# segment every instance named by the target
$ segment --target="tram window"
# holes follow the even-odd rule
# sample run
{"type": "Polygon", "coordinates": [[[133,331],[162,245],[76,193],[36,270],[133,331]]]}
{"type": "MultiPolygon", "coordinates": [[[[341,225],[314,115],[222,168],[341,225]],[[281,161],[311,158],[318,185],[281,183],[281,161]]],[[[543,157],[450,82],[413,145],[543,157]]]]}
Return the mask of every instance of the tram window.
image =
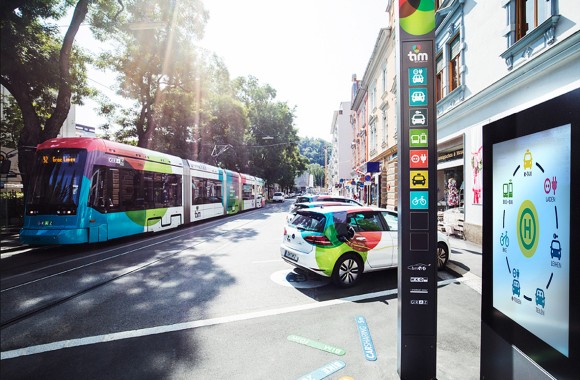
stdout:
{"type": "Polygon", "coordinates": [[[217,203],[221,203],[222,201],[221,195],[222,191],[222,186],[220,181],[218,180],[203,178],[192,178],[192,204],[200,204],[217,203]]]}
{"type": "Polygon", "coordinates": [[[246,200],[250,200],[254,199],[253,186],[254,185],[244,184],[242,188],[242,199],[246,200]]]}
{"type": "Polygon", "coordinates": [[[124,169],[101,167],[95,167],[91,180],[91,186],[89,196],[89,204],[94,208],[102,212],[133,211],[154,208],[176,207],[182,205],[182,176],[177,174],[166,174],[140,171],[132,169],[124,169]]]}

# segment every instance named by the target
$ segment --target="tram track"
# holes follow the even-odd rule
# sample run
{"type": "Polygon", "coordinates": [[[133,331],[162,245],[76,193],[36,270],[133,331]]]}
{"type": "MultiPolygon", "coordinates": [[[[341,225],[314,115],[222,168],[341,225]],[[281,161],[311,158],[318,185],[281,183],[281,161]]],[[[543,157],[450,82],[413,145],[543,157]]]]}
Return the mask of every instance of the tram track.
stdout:
{"type": "MultiPolygon", "coordinates": [[[[134,265],[123,272],[79,290],[33,308],[0,322],[0,330],[28,319],[60,305],[103,287],[122,278],[140,271],[160,262],[170,259],[205,242],[209,238],[224,235],[224,231],[216,230],[213,237],[208,237],[194,243],[186,245],[172,252],[141,264],[134,265]]],[[[202,225],[184,235],[183,230],[167,232],[173,236],[159,241],[160,236],[151,237],[145,240],[141,240],[132,245],[139,245],[133,249],[127,250],[127,246],[117,247],[91,255],[98,256],[123,248],[124,252],[84,264],[53,273],[0,290],[3,297],[9,292],[18,290],[28,286],[37,285],[42,282],[99,264],[113,260],[141,250],[170,242],[176,239],[184,239],[190,234],[195,234],[212,229],[219,225],[223,224],[223,220],[219,219],[206,222],[202,225]],[[141,245],[154,240],[153,244],[141,245]]],[[[54,264],[2,279],[4,282],[28,275],[36,273],[84,259],[88,256],[84,256],[54,264]]],[[[250,220],[241,225],[233,226],[232,231],[254,221],[250,220]]],[[[230,218],[226,222],[238,222],[240,218],[230,218]]]]}

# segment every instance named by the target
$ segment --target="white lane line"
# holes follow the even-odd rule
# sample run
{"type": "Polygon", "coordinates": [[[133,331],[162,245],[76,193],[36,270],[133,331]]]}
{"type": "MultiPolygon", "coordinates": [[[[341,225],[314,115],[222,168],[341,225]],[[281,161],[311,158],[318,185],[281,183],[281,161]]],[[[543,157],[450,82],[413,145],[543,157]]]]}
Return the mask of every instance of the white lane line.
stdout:
{"type": "MultiPolygon", "coordinates": [[[[397,289],[392,289],[384,291],[377,292],[331,300],[275,309],[248,313],[216,318],[174,324],[121,332],[56,342],[0,352],[0,360],[5,360],[10,359],[68,348],[77,347],[120,340],[191,329],[235,322],[302,311],[343,304],[346,303],[358,302],[370,299],[389,296],[397,294],[397,289]]],[[[460,278],[438,281],[438,286],[442,286],[454,282],[460,281],[460,278]]]]}

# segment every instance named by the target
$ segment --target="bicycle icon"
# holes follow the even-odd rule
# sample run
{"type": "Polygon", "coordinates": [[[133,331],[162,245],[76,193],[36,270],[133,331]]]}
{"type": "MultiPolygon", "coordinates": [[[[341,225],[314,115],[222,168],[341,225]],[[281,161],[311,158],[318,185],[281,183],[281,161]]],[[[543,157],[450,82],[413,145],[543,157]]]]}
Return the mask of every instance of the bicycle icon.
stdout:
{"type": "Polygon", "coordinates": [[[416,206],[420,204],[421,206],[425,206],[427,204],[427,200],[423,197],[425,196],[422,196],[418,198],[413,198],[412,203],[412,205],[416,206]]]}
{"type": "Polygon", "coordinates": [[[502,247],[505,246],[506,248],[509,247],[509,239],[507,235],[507,230],[506,232],[501,234],[500,241],[500,243],[502,247]]]}

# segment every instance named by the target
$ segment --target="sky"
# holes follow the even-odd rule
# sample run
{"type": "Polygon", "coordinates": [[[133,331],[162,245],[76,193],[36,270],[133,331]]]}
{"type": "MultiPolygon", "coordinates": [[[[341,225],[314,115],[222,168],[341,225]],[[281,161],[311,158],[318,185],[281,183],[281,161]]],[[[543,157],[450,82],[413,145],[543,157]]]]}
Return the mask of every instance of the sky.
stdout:
{"type": "MultiPolygon", "coordinates": [[[[213,52],[223,59],[232,78],[251,75],[257,78],[261,84],[270,84],[277,92],[276,100],[287,102],[290,107],[295,107],[295,125],[301,137],[323,138],[329,142],[333,112],[338,110],[341,102],[349,101],[353,74],[361,80],[373,50],[380,29],[387,26],[388,18],[386,11],[387,0],[294,0],[290,1],[274,0],[204,0],[205,7],[209,12],[209,20],[206,25],[204,38],[196,44],[213,52]]],[[[77,123],[91,125],[92,116],[88,104],[77,112],[77,123]]],[[[95,78],[93,74],[91,84],[107,94],[107,89],[101,85],[106,79],[95,78]]]]}

